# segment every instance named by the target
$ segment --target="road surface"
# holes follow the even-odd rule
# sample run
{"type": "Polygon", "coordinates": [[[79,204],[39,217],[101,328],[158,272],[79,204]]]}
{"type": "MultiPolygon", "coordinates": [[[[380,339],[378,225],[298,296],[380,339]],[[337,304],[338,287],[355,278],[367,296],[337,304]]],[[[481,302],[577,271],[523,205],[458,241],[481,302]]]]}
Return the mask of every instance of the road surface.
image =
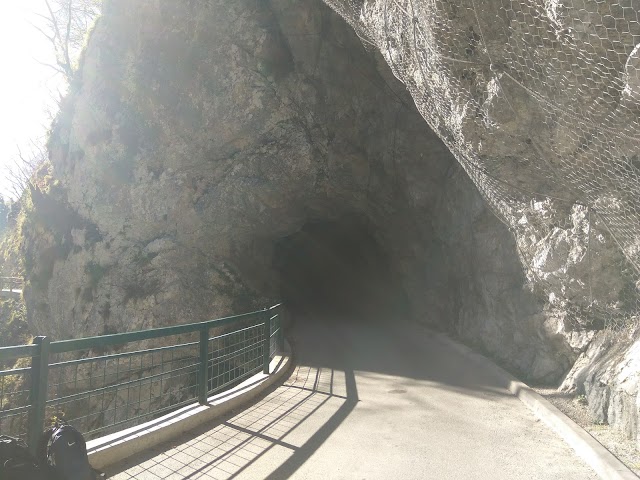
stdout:
{"type": "Polygon", "coordinates": [[[123,463],[112,471],[114,479],[300,479],[541,479],[585,480],[598,478],[565,443],[543,424],[517,399],[511,395],[494,372],[470,362],[427,330],[405,322],[350,322],[320,317],[297,323],[292,336],[298,364],[288,380],[250,407],[174,442],[123,463]]]}

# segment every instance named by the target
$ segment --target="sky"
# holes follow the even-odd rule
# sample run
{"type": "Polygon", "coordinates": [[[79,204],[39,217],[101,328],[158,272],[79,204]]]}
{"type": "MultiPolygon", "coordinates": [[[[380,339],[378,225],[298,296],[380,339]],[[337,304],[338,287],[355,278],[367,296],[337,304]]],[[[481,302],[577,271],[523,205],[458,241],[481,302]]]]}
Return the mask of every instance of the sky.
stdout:
{"type": "Polygon", "coordinates": [[[40,24],[37,14],[46,12],[43,0],[4,0],[0,17],[0,162],[0,194],[4,197],[12,197],[7,179],[8,171],[20,148],[25,153],[29,152],[32,141],[44,142],[51,123],[51,115],[55,113],[57,92],[66,88],[63,78],[50,67],[39,63],[54,64],[53,50],[48,41],[32,24],[40,24]]]}

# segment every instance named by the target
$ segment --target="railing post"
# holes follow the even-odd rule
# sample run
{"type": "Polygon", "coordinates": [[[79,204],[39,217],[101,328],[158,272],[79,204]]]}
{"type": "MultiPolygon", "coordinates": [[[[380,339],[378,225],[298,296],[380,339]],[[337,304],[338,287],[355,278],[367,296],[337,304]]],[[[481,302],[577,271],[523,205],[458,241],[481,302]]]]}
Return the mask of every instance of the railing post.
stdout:
{"type": "Polygon", "coordinates": [[[200,361],[199,366],[199,374],[198,397],[200,405],[207,405],[207,401],[208,369],[208,355],[209,327],[200,329],[199,354],[200,361]]]}
{"type": "Polygon", "coordinates": [[[50,343],[50,339],[45,336],[38,336],[33,339],[33,344],[38,345],[38,351],[36,355],[32,356],[31,372],[30,401],[31,409],[29,417],[28,438],[28,444],[32,454],[36,453],[38,442],[43,430],[47,397],[50,343]]]}
{"type": "Polygon", "coordinates": [[[269,374],[270,355],[271,323],[271,311],[265,308],[264,315],[264,333],[263,356],[263,373],[269,374]]]}
{"type": "Polygon", "coordinates": [[[278,329],[277,338],[277,343],[278,351],[281,353],[285,352],[284,351],[284,340],[283,323],[280,314],[278,314],[277,317],[277,325],[278,329]]]}

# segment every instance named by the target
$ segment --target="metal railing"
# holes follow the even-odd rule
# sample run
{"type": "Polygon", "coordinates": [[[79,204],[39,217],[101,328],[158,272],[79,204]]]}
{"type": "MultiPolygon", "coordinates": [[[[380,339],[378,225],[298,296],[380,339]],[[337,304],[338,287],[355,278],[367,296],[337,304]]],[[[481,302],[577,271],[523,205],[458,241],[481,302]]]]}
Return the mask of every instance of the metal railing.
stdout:
{"type": "Polygon", "coordinates": [[[24,280],[20,277],[0,277],[0,291],[5,290],[12,292],[20,292],[23,290],[24,280]]]}
{"type": "Polygon", "coordinates": [[[58,417],[70,422],[89,439],[127,428],[187,404],[197,402],[205,405],[209,396],[229,388],[258,372],[269,373],[269,364],[278,349],[282,349],[284,340],[280,317],[276,305],[268,309],[204,322],[94,337],[51,342],[48,337],[36,337],[32,345],[0,347],[0,432],[24,438],[33,449],[47,422],[58,417]],[[14,363],[9,369],[8,362],[14,363]]]}

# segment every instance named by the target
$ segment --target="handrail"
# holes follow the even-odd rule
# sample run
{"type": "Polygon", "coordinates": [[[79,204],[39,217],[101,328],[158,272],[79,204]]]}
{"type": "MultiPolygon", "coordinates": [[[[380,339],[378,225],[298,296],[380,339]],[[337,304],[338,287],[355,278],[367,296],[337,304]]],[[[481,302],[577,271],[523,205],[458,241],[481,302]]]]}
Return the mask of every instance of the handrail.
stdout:
{"type": "Polygon", "coordinates": [[[3,421],[14,427],[16,423],[33,450],[48,417],[61,415],[86,434],[93,435],[113,430],[191,402],[206,404],[208,395],[219,392],[260,371],[269,374],[269,362],[283,345],[283,332],[279,314],[275,311],[281,304],[257,311],[200,322],[92,337],[55,341],[45,337],[36,337],[31,345],[0,347],[0,430],[4,430],[3,421]],[[177,339],[168,345],[143,348],[132,345],[134,349],[105,354],[104,348],[197,332],[200,336],[192,340],[177,339]],[[19,358],[31,358],[31,366],[1,370],[3,364],[19,358]],[[83,351],[81,357],[74,360],[64,356],[55,360],[50,356],[83,351]],[[210,330],[231,327],[216,336],[209,337],[210,330]]]}
{"type": "Polygon", "coordinates": [[[11,292],[22,290],[24,285],[24,280],[20,277],[0,277],[0,290],[6,289],[5,288],[11,292]]]}
{"type": "Polygon", "coordinates": [[[212,328],[225,326],[234,323],[243,319],[262,315],[267,309],[257,311],[218,319],[195,323],[164,327],[159,327],[151,329],[138,331],[66,340],[51,342],[51,353],[61,353],[98,347],[99,348],[137,341],[145,340],[194,332],[199,331],[203,328],[212,328]]]}
{"type": "Polygon", "coordinates": [[[38,349],[36,345],[21,345],[15,346],[0,347],[0,363],[6,361],[24,357],[29,357],[36,356],[38,349]]]}

